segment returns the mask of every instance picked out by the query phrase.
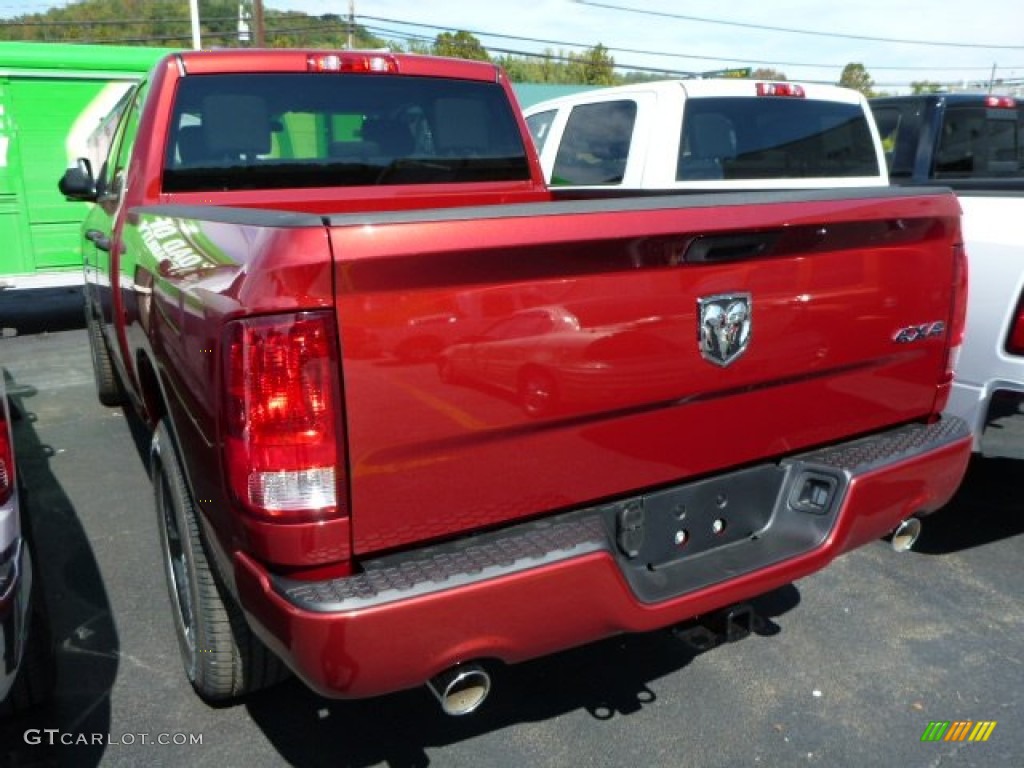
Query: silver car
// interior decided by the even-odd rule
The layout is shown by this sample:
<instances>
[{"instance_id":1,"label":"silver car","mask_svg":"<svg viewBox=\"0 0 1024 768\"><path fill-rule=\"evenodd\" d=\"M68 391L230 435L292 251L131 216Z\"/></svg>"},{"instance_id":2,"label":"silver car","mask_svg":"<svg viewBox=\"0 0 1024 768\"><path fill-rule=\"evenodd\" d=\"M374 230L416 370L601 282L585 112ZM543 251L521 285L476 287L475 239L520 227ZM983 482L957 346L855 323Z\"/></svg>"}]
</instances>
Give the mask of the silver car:
<instances>
[{"instance_id":1,"label":"silver car","mask_svg":"<svg viewBox=\"0 0 1024 768\"><path fill-rule=\"evenodd\" d=\"M49 639L40 591L33 573L33 565L25 523L23 519L14 458L14 447L10 408L3 379L0 375L0 716L13 715L45 700L51 691L52 671L50 664Z\"/></svg>"}]
</instances>

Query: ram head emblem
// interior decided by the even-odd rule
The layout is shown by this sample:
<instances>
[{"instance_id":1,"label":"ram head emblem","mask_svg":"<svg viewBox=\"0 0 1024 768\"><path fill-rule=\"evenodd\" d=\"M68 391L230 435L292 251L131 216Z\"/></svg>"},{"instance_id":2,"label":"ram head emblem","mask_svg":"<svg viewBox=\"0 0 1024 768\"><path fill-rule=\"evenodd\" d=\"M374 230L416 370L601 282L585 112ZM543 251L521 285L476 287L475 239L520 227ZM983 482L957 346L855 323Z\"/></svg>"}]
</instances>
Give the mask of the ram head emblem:
<instances>
[{"instance_id":1,"label":"ram head emblem","mask_svg":"<svg viewBox=\"0 0 1024 768\"><path fill-rule=\"evenodd\" d=\"M705 359L719 366L727 366L736 360L747 348L751 332L752 301L750 294L741 293L719 295L698 299L699 336L700 352Z\"/></svg>"}]
</instances>

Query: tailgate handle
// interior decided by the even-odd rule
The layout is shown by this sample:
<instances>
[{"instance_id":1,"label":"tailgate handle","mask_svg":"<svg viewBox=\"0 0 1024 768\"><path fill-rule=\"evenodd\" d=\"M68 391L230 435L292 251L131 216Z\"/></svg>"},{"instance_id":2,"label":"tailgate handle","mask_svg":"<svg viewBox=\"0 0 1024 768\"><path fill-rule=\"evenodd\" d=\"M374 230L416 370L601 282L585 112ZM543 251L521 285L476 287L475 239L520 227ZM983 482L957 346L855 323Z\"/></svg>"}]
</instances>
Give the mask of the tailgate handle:
<instances>
[{"instance_id":1,"label":"tailgate handle","mask_svg":"<svg viewBox=\"0 0 1024 768\"><path fill-rule=\"evenodd\" d=\"M685 250L683 261L689 263L699 263L729 261L766 256L770 254L778 237L778 233L770 232L768 233L738 234L701 236L694 239Z\"/></svg>"},{"instance_id":2,"label":"tailgate handle","mask_svg":"<svg viewBox=\"0 0 1024 768\"><path fill-rule=\"evenodd\" d=\"M90 229L85 232L85 238L93 243L98 249L110 252L111 244L110 238L105 235L102 231L95 229Z\"/></svg>"}]
</instances>

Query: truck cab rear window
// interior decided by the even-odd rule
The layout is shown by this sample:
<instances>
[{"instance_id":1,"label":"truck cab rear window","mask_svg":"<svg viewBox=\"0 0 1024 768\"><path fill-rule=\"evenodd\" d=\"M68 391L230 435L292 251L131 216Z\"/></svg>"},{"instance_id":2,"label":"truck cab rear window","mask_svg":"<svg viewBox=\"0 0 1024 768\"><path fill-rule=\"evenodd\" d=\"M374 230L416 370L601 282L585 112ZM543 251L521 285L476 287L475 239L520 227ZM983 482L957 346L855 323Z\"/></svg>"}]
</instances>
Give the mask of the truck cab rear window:
<instances>
[{"instance_id":1,"label":"truck cab rear window","mask_svg":"<svg viewBox=\"0 0 1024 768\"><path fill-rule=\"evenodd\" d=\"M935 157L934 177L951 179L983 176L1020 175L1024 165L1024 112L1013 109L987 109L983 107L952 107L947 108Z\"/></svg>"},{"instance_id":2,"label":"truck cab rear window","mask_svg":"<svg viewBox=\"0 0 1024 768\"><path fill-rule=\"evenodd\" d=\"M282 73L278 74L200 75L185 77L179 85L165 158L163 189L167 192L475 182L529 180L529 166L517 124L502 88L495 83L404 77L308 73Z\"/></svg>"},{"instance_id":3,"label":"truck cab rear window","mask_svg":"<svg viewBox=\"0 0 1024 768\"><path fill-rule=\"evenodd\" d=\"M795 98L723 98L690 99L686 104L677 167L676 180L807 178L876 176L879 171L870 129L860 105Z\"/></svg>"}]
</instances>

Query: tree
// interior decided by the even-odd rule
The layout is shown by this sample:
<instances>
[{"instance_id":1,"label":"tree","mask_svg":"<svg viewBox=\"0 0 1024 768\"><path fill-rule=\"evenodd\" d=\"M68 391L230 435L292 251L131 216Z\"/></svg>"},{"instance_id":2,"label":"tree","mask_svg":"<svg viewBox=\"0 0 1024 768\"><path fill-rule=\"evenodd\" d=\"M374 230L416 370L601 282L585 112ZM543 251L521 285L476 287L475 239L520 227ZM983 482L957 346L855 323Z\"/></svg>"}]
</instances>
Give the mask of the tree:
<instances>
[{"instance_id":1,"label":"tree","mask_svg":"<svg viewBox=\"0 0 1024 768\"><path fill-rule=\"evenodd\" d=\"M532 63L536 68L537 78L534 82L544 83L563 84L575 82L570 77L568 61L569 55L561 51L557 52L546 48L541 57L533 59Z\"/></svg>"},{"instance_id":2,"label":"tree","mask_svg":"<svg viewBox=\"0 0 1024 768\"><path fill-rule=\"evenodd\" d=\"M467 31L459 31L455 33L445 32L438 35L433 46L433 51L436 55L483 61L491 61L490 56L476 37Z\"/></svg>"},{"instance_id":3,"label":"tree","mask_svg":"<svg viewBox=\"0 0 1024 768\"><path fill-rule=\"evenodd\" d=\"M404 43L393 40L385 43L377 47L386 47L391 53L409 53L428 56L434 55L433 43L420 39L407 38Z\"/></svg>"},{"instance_id":4,"label":"tree","mask_svg":"<svg viewBox=\"0 0 1024 768\"><path fill-rule=\"evenodd\" d=\"M0 38L7 40L27 40L111 43L174 47L191 45L192 36L188 3L177 0L82 0L39 14L28 14L0 22ZM281 12L265 8L264 17L266 45L273 47L293 46L339 48L346 45L349 31L347 19L334 13L316 17L297 12ZM202 44L214 46L242 46L251 44L238 39L238 0L199 0ZM356 47L379 48L387 45L384 41L370 34L364 27L357 25L353 36Z\"/></svg>"},{"instance_id":5,"label":"tree","mask_svg":"<svg viewBox=\"0 0 1024 768\"><path fill-rule=\"evenodd\" d=\"M783 81L787 81L786 75L780 71L770 68L756 68L750 75L749 79L762 80Z\"/></svg>"},{"instance_id":6,"label":"tree","mask_svg":"<svg viewBox=\"0 0 1024 768\"><path fill-rule=\"evenodd\" d=\"M615 78L616 84L632 84L679 78L681 74L673 72L628 71L620 75L616 73Z\"/></svg>"},{"instance_id":7,"label":"tree","mask_svg":"<svg viewBox=\"0 0 1024 768\"><path fill-rule=\"evenodd\" d=\"M175 48L191 46L192 38L188 4L185 0L79 0L43 13L27 14L0 21L0 39L133 44ZM504 55L493 60L505 69L513 81L537 83L612 85L627 81L614 72L614 61L604 46L600 44L581 53L547 50L541 54L520 56ZM346 16L334 13L312 16L296 11L283 12L264 8L264 36L267 47L345 48L348 42L349 24ZM403 42L378 38L361 25L355 25L352 37L355 48L375 48L489 61L491 57L478 39L467 31L447 32L438 35L433 42L411 39ZM245 47L253 45L252 40L240 40L238 29L238 0L199 0L202 45L221 47ZM639 74L631 79L644 79Z\"/></svg>"},{"instance_id":8,"label":"tree","mask_svg":"<svg viewBox=\"0 0 1024 768\"><path fill-rule=\"evenodd\" d=\"M494 63L503 68L512 82L531 83L545 83L546 70L541 62L520 56L505 55L497 58Z\"/></svg>"},{"instance_id":9,"label":"tree","mask_svg":"<svg viewBox=\"0 0 1024 768\"><path fill-rule=\"evenodd\" d=\"M943 88L942 84L929 81L912 81L911 84L912 93L916 95L919 94L926 94L942 92Z\"/></svg>"},{"instance_id":10,"label":"tree","mask_svg":"<svg viewBox=\"0 0 1024 768\"><path fill-rule=\"evenodd\" d=\"M848 63L843 70L838 85L860 91L864 96L869 98L875 95L873 90L874 82L862 63Z\"/></svg>"},{"instance_id":11,"label":"tree","mask_svg":"<svg viewBox=\"0 0 1024 768\"><path fill-rule=\"evenodd\" d=\"M608 49L599 43L595 47L588 49L582 54L570 53L568 68L571 82L592 85L611 85L615 83L614 66L614 60L608 53Z\"/></svg>"}]
</instances>

